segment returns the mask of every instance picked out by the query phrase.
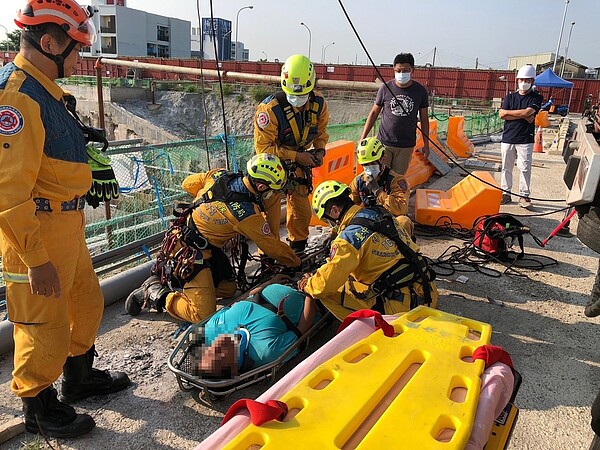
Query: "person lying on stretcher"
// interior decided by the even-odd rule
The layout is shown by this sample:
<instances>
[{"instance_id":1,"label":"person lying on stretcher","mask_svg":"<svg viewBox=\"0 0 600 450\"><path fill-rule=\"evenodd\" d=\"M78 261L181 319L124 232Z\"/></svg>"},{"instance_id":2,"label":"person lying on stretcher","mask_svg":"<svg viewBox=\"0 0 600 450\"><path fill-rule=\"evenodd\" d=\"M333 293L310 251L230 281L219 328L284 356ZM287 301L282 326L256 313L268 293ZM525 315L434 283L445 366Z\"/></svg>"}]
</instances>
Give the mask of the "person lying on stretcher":
<instances>
[{"instance_id":1,"label":"person lying on stretcher","mask_svg":"<svg viewBox=\"0 0 600 450\"><path fill-rule=\"evenodd\" d=\"M316 318L315 301L296 290L281 283L291 280L283 275L278 275L249 293L248 297L218 311L204 325L204 348L200 359L196 367L196 374L206 379L228 379L254 368L274 362L305 333L311 328ZM289 357L295 356L295 351Z\"/></svg>"}]
</instances>

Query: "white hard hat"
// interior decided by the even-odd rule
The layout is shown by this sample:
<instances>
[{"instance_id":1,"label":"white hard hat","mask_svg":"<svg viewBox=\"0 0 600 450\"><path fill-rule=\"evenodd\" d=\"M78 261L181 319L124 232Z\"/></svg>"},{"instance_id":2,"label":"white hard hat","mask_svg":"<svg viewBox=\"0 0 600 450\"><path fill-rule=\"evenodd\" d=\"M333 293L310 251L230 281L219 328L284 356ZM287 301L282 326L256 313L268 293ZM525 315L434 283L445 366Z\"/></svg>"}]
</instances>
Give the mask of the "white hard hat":
<instances>
[{"instance_id":1,"label":"white hard hat","mask_svg":"<svg viewBox=\"0 0 600 450\"><path fill-rule=\"evenodd\" d=\"M531 78L532 79L536 77L536 72L535 68L531 65L525 65L520 68L517 74L516 78L519 79L527 79Z\"/></svg>"}]
</instances>

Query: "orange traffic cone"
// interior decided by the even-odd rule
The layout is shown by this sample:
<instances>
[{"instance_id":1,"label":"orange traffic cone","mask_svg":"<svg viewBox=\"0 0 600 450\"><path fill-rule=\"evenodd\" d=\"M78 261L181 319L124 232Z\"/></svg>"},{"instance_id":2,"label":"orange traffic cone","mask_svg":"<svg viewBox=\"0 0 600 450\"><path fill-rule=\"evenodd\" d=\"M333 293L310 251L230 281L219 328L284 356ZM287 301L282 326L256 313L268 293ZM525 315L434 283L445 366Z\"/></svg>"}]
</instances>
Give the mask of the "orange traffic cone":
<instances>
[{"instance_id":1,"label":"orange traffic cone","mask_svg":"<svg viewBox=\"0 0 600 450\"><path fill-rule=\"evenodd\" d=\"M533 152L540 153L544 153L543 148L542 133L542 129L543 128L539 127L538 128L537 134L536 134L534 143Z\"/></svg>"}]
</instances>

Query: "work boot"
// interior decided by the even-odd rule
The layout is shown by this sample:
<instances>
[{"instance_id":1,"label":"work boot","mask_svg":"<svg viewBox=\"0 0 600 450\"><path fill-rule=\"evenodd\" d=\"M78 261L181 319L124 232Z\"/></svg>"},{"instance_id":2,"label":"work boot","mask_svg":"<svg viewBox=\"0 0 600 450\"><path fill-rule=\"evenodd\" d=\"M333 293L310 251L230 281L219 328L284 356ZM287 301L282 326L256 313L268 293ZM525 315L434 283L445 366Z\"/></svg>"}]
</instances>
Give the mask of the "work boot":
<instances>
[{"instance_id":1,"label":"work boot","mask_svg":"<svg viewBox=\"0 0 600 450\"><path fill-rule=\"evenodd\" d=\"M510 194L503 193L501 199L501 204L503 205L508 204L512 202L512 199Z\"/></svg>"},{"instance_id":2,"label":"work boot","mask_svg":"<svg viewBox=\"0 0 600 450\"><path fill-rule=\"evenodd\" d=\"M530 199L527 197L520 197L518 202L520 207L530 210L532 208L532 204Z\"/></svg>"},{"instance_id":3,"label":"work boot","mask_svg":"<svg viewBox=\"0 0 600 450\"><path fill-rule=\"evenodd\" d=\"M75 438L88 433L95 427L95 423L92 417L86 414L77 414L72 407L59 401L57 397L57 391L51 386L41 391L36 397L22 398L24 415L26 430L31 433L40 434L47 437L58 438Z\"/></svg>"},{"instance_id":4,"label":"work boot","mask_svg":"<svg viewBox=\"0 0 600 450\"><path fill-rule=\"evenodd\" d=\"M85 354L73 357L68 357L63 368L63 375L61 395L61 400L66 403L72 403L85 398L96 395L105 395L125 389L131 383L129 378L124 372L117 372L111 373L107 370L99 370L92 367L96 354L94 345Z\"/></svg>"},{"instance_id":5,"label":"work boot","mask_svg":"<svg viewBox=\"0 0 600 450\"><path fill-rule=\"evenodd\" d=\"M144 307L155 308L160 314L164 309L167 295L173 291L163 285L159 277L155 275L151 275L141 286L141 287L133 291L128 297L125 303L125 309L128 314L135 316L139 314Z\"/></svg>"},{"instance_id":6,"label":"work boot","mask_svg":"<svg viewBox=\"0 0 600 450\"><path fill-rule=\"evenodd\" d=\"M595 317L600 315L600 267L599 267L592 290L590 299L588 303L585 308L584 313L587 317ZM598 421L600 425L600 418Z\"/></svg>"},{"instance_id":7,"label":"work boot","mask_svg":"<svg viewBox=\"0 0 600 450\"><path fill-rule=\"evenodd\" d=\"M307 244L307 240L305 239L306 240L290 241L290 247L296 254L303 253L306 248Z\"/></svg>"}]
</instances>

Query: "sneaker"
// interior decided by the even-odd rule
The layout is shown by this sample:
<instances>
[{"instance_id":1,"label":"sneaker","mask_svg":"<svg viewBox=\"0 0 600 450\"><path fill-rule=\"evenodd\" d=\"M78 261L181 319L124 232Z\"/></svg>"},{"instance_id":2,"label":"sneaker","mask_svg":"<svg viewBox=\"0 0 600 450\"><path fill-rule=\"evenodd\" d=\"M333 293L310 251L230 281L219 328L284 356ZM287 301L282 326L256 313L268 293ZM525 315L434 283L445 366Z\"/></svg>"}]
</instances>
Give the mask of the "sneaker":
<instances>
[{"instance_id":1,"label":"sneaker","mask_svg":"<svg viewBox=\"0 0 600 450\"><path fill-rule=\"evenodd\" d=\"M503 193L502 195L501 202L502 205L507 204L512 202L512 199L510 194Z\"/></svg>"},{"instance_id":2,"label":"sneaker","mask_svg":"<svg viewBox=\"0 0 600 450\"><path fill-rule=\"evenodd\" d=\"M530 209L532 206L531 200L527 197L523 197L519 198L519 206L526 209Z\"/></svg>"}]
</instances>

